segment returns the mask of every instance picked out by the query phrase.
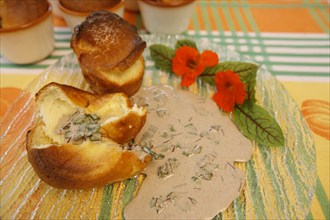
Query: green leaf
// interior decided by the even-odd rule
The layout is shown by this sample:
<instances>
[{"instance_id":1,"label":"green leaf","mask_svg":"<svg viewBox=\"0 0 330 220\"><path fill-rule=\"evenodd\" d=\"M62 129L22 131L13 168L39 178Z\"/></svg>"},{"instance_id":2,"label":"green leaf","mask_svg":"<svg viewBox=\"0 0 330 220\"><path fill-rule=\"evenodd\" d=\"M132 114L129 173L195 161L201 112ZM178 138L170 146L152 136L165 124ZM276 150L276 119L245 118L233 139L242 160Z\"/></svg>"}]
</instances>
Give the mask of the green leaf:
<instances>
[{"instance_id":1,"label":"green leaf","mask_svg":"<svg viewBox=\"0 0 330 220\"><path fill-rule=\"evenodd\" d=\"M259 66L256 65L252 63L240 62L234 62L228 61L226 62L222 62L215 66L210 68L207 68L201 75L203 81L212 85L214 85L214 82L210 82L210 78L211 76L213 81L213 76L211 75L214 75L218 72L222 72L228 70L230 70L236 73L240 76L240 80L245 84L245 89L247 93L247 99L253 102L256 102L255 95L256 77Z\"/></svg>"},{"instance_id":2,"label":"green leaf","mask_svg":"<svg viewBox=\"0 0 330 220\"><path fill-rule=\"evenodd\" d=\"M213 86L215 86L214 77L217 72L220 72L218 71L218 67L219 63L218 65L211 67L207 67L199 77L201 78L203 82L209 84Z\"/></svg>"},{"instance_id":3,"label":"green leaf","mask_svg":"<svg viewBox=\"0 0 330 220\"><path fill-rule=\"evenodd\" d=\"M161 44L154 44L149 47L151 57L155 63L156 67L157 67L167 72L172 72L172 60L175 54L175 52L173 49Z\"/></svg>"},{"instance_id":4,"label":"green leaf","mask_svg":"<svg viewBox=\"0 0 330 220\"><path fill-rule=\"evenodd\" d=\"M188 39L181 39L183 40L178 40L176 43L175 48L176 50L181 47L183 46L187 46L192 47L198 50L197 47L196 42L192 40Z\"/></svg>"},{"instance_id":5,"label":"green leaf","mask_svg":"<svg viewBox=\"0 0 330 220\"><path fill-rule=\"evenodd\" d=\"M244 135L251 140L253 140L260 144L263 144L267 146L284 146L284 137L281 129L279 125L273 117L262 107L255 104L249 107L246 103L242 105L236 105L233 112L234 117L234 121Z\"/></svg>"}]
</instances>

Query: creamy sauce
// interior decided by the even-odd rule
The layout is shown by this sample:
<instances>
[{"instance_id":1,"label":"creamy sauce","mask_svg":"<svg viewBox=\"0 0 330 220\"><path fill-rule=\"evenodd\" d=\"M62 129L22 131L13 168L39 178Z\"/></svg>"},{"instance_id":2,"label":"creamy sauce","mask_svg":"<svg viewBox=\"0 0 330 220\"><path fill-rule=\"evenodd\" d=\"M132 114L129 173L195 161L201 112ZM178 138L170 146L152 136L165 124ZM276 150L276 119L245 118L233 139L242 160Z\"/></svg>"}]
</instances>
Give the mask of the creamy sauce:
<instances>
[{"instance_id":1,"label":"creamy sauce","mask_svg":"<svg viewBox=\"0 0 330 220\"><path fill-rule=\"evenodd\" d=\"M204 99L186 91L175 90L171 87L160 85L142 89L133 97L136 104L148 106L147 122L142 130L136 138L136 143L150 148L159 154L164 154L164 158L152 161L144 172L147 176L136 198L125 208L124 213L126 219L210 219L228 207L232 201L238 197L244 185L245 174L233 165L234 161L248 161L252 153L252 143L241 134L227 116L222 115L214 102L208 99Z\"/></svg>"}]
</instances>

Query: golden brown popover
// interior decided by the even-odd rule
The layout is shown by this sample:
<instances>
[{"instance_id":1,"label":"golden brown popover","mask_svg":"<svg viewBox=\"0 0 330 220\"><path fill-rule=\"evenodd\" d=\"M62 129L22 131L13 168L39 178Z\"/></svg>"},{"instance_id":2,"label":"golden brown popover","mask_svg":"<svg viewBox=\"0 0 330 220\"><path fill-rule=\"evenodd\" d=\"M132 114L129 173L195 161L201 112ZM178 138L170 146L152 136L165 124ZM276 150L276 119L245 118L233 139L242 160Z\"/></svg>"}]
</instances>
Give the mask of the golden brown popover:
<instances>
[{"instance_id":1,"label":"golden brown popover","mask_svg":"<svg viewBox=\"0 0 330 220\"><path fill-rule=\"evenodd\" d=\"M126 179L134 176L143 170L151 159L150 155L146 154L140 146L127 144L131 139L135 137L145 123L146 117L146 109L132 104L124 93L97 95L70 86L54 83L50 83L42 88L36 95L36 106L38 114L33 127L27 134L27 146L28 158L36 173L43 181L56 188L74 189L95 187Z\"/></svg>"},{"instance_id":2,"label":"golden brown popover","mask_svg":"<svg viewBox=\"0 0 330 220\"><path fill-rule=\"evenodd\" d=\"M113 13L105 11L97 11L88 16L85 21L75 27L71 40L71 45L77 57L84 76L94 92L101 94L109 92L124 92L128 97L137 92L141 85L144 72L144 59L142 55L147 43L138 35L136 27L130 24L124 19Z\"/></svg>"}]
</instances>

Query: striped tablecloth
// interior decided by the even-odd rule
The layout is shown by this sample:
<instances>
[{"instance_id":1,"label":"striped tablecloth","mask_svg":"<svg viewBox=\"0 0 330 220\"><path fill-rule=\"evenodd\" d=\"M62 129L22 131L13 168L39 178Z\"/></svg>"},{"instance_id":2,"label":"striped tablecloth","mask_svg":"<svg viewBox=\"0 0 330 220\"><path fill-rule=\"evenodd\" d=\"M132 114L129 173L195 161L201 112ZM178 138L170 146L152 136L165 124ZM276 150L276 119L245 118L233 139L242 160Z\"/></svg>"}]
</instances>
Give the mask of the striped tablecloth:
<instances>
[{"instance_id":1,"label":"striped tablecloth","mask_svg":"<svg viewBox=\"0 0 330 220\"><path fill-rule=\"evenodd\" d=\"M330 209L329 200L330 194L329 165L330 155L329 106L330 39L329 30L330 20L329 16L330 11L328 2L319 0L278 0L274 1L256 0L240 0L226 1L206 0L197 2L196 9L188 29L184 34L191 37L204 38L250 57L268 69L286 88L296 100L303 110L312 102L324 103L323 107L315 110L320 114L319 125L323 132L312 128L316 126L306 118L314 135L316 146L318 176L315 193L308 219L330 219ZM47 67L55 62L64 55L72 52L69 45L71 36L70 30L61 18L54 16L55 44L55 49L52 54L43 61L30 65L15 65L1 57L1 119L16 94ZM137 26L141 34L148 34L145 30L141 15L137 13L125 11L125 17L128 21Z\"/></svg>"}]
</instances>

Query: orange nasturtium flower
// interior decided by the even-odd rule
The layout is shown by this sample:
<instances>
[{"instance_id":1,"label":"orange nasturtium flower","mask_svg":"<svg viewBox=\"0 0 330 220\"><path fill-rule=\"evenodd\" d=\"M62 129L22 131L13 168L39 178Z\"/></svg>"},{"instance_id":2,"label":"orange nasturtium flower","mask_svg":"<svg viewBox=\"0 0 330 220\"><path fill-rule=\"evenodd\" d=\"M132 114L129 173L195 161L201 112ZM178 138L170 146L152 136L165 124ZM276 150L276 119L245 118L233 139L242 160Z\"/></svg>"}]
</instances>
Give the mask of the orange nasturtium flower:
<instances>
[{"instance_id":1,"label":"orange nasturtium flower","mask_svg":"<svg viewBox=\"0 0 330 220\"><path fill-rule=\"evenodd\" d=\"M244 83L241 82L239 77L237 74L230 70L226 70L225 72L220 72L216 73L215 78L214 78L217 91L214 95L213 98L217 105L226 112L231 112L234 108L235 104L243 104L244 101L246 97L246 92L244 88Z\"/></svg>"},{"instance_id":2,"label":"orange nasturtium flower","mask_svg":"<svg viewBox=\"0 0 330 220\"><path fill-rule=\"evenodd\" d=\"M182 77L181 86L187 87L193 84L197 76L198 76L204 71L206 67L209 67L217 65L219 61L217 54L209 50L206 50L200 54L199 54L198 50L192 47L187 46L183 46L177 49L174 57L172 60L172 71L177 75Z\"/></svg>"}]
</instances>

